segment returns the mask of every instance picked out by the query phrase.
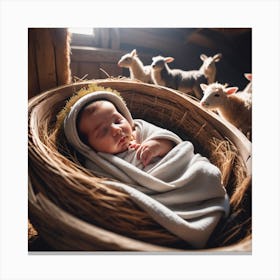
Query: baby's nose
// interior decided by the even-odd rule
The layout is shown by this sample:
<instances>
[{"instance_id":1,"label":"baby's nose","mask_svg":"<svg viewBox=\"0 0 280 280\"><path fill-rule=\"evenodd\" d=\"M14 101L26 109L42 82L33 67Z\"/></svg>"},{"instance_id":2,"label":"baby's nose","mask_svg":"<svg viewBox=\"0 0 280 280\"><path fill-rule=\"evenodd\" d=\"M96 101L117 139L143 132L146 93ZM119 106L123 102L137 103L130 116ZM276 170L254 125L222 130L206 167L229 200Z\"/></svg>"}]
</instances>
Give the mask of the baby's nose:
<instances>
[{"instance_id":1,"label":"baby's nose","mask_svg":"<svg viewBox=\"0 0 280 280\"><path fill-rule=\"evenodd\" d=\"M116 125L112 125L112 129L113 135L114 136L121 134L121 130L122 131L120 127Z\"/></svg>"}]
</instances>

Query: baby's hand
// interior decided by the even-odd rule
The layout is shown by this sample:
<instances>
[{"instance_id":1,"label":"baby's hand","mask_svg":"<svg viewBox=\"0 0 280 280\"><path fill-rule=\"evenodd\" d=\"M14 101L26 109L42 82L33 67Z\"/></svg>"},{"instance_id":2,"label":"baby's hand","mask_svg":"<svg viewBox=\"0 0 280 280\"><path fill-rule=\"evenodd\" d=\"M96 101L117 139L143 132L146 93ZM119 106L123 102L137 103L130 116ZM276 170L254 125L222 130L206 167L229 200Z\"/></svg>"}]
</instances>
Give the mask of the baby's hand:
<instances>
[{"instance_id":1,"label":"baby's hand","mask_svg":"<svg viewBox=\"0 0 280 280\"><path fill-rule=\"evenodd\" d=\"M151 140L141 144L139 148L137 150L137 159L141 160L142 164L146 166L150 163L152 159L158 156L162 156L166 154L173 146L173 145L168 143L172 143L171 141L167 140Z\"/></svg>"},{"instance_id":2,"label":"baby's hand","mask_svg":"<svg viewBox=\"0 0 280 280\"><path fill-rule=\"evenodd\" d=\"M140 145L138 142L137 144L135 140L131 141L129 144L129 148L137 150L140 146Z\"/></svg>"}]
</instances>

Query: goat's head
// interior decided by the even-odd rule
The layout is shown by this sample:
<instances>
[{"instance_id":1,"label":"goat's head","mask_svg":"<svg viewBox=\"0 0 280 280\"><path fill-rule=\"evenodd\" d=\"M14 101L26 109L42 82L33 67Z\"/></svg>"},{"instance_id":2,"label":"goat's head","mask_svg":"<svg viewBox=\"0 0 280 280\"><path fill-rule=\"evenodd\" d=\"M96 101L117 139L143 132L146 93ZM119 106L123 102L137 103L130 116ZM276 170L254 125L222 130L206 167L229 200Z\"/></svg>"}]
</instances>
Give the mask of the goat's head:
<instances>
[{"instance_id":1,"label":"goat's head","mask_svg":"<svg viewBox=\"0 0 280 280\"><path fill-rule=\"evenodd\" d=\"M222 54L220 53L216 54L213 57L209 56L209 57L204 54L202 54L201 53L200 58L203 62L202 66L201 67L203 70L206 77L217 74L216 73L216 67L215 63L219 61L222 57Z\"/></svg>"},{"instance_id":2,"label":"goat's head","mask_svg":"<svg viewBox=\"0 0 280 280\"><path fill-rule=\"evenodd\" d=\"M120 60L118 62L118 66L121 67L129 68L131 65L133 61L134 57L137 57L137 53L136 49L132 50L131 52L126 54L122 56Z\"/></svg>"},{"instance_id":3,"label":"goat's head","mask_svg":"<svg viewBox=\"0 0 280 280\"><path fill-rule=\"evenodd\" d=\"M153 57L152 60L153 61L151 65L151 66L153 70L158 71L162 70L165 66L166 64L171 62L175 60L174 59L173 57L167 57L159 56L155 56L157 57Z\"/></svg>"},{"instance_id":4,"label":"goat's head","mask_svg":"<svg viewBox=\"0 0 280 280\"><path fill-rule=\"evenodd\" d=\"M227 85L223 85L218 83L214 83L209 85L204 84L200 84L200 86L203 91L203 97L200 102L201 106L206 108L209 109L216 109L222 106L227 101L228 95L232 94L237 92L238 88L239 87L228 87L227 89Z\"/></svg>"}]
</instances>

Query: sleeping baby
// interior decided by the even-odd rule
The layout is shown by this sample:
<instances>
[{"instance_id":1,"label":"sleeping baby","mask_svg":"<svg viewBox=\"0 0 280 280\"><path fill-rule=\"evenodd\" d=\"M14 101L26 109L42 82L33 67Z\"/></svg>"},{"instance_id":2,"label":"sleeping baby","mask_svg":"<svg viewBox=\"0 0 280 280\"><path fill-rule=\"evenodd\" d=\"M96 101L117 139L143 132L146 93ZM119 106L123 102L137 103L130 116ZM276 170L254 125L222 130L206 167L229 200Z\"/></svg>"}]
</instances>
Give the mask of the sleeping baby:
<instances>
[{"instance_id":1,"label":"sleeping baby","mask_svg":"<svg viewBox=\"0 0 280 280\"><path fill-rule=\"evenodd\" d=\"M107 178L118 180L119 184L114 181L113 185L125 189L133 198L140 207L149 212L154 219L174 234L180 237L196 248L204 248L211 234L222 217L227 215L229 208L228 196L221 182L221 174L219 169L202 156L194 153L194 148L191 142L184 141L173 132L159 127L140 119L133 119L126 105L121 97L115 93L104 91L96 91L81 97L72 107L64 122L64 130L66 138L73 147L85 157L85 166L93 172Z\"/></svg>"},{"instance_id":2,"label":"sleeping baby","mask_svg":"<svg viewBox=\"0 0 280 280\"><path fill-rule=\"evenodd\" d=\"M176 143L168 139L148 139L140 144L139 141L140 138L138 134L137 124L130 124L128 120L118 112L114 104L106 100L98 100L86 105L80 112L78 116L77 127L79 136L83 142L93 148L95 151L113 154L118 154L126 151L129 149L133 149L137 150L136 154L138 159L142 162L143 166L147 166L151 160L158 156L162 157L168 153L175 145Z\"/></svg>"}]
</instances>

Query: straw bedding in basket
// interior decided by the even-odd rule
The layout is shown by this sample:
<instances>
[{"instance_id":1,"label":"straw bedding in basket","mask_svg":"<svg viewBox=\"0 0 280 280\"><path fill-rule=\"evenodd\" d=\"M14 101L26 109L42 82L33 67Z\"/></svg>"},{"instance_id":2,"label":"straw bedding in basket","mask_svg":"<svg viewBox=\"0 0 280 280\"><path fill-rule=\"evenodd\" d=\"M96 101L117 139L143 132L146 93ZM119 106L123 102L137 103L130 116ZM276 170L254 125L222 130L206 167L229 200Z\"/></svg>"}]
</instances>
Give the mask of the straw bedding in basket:
<instances>
[{"instance_id":1,"label":"straw bedding in basket","mask_svg":"<svg viewBox=\"0 0 280 280\"><path fill-rule=\"evenodd\" d=\"M215 114L204 111L195 101L173 90L162 87L126 80L114 79L85 81L52 89L37 96L29 101L29 120L28 133L29 161L29 217L41 236L56 250L100 250L151 251L192 250L186 243L166 230L152 219L149 215L137 206L126 193L104 184L104 179L93 175L81 166L81 158L67 143L61 129L55 129L57 115L64 107L68 99L82 88L86 88L92 83L105 88L109 87L120 92L132 114L133 118L141 118L177 133L181 138L190 140L194 145L196 151L209 158L211 162L218 166L221 170L223 183L230 197L231 209L230 215L226 221L221 221L210 238L205 251L251 251L251 144L243 134L229 124L221 122Z\"/></svg>"}]
</instances>

